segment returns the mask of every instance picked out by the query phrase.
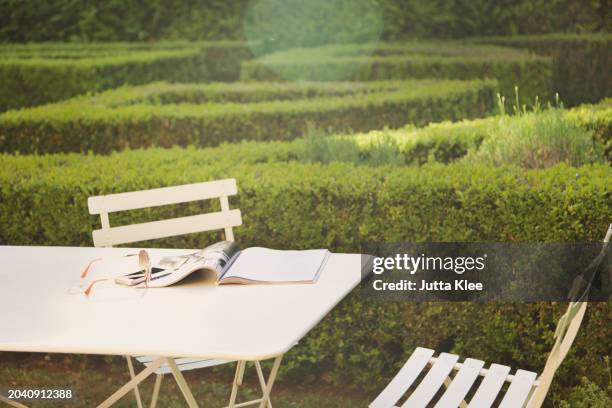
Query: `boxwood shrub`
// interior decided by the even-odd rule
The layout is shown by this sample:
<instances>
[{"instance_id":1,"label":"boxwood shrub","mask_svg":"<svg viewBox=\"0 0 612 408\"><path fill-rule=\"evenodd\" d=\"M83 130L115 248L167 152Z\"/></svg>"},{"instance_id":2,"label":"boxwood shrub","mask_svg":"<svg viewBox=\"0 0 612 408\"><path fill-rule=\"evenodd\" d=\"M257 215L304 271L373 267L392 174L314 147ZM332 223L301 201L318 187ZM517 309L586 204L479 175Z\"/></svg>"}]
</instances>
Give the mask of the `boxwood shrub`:
<instances>
[{"instance_id":1,"label":"boxwood shrub","mask_svg":"<svg viewBox=\"0 0 612 408\"><path fill-rule=\"evenodd\" d=\"M239 194L231 199L231 206L242 209L244 225L235 229L236 239L244 246L260 245L278 248L302 248L325 247L337 252L357 252L365 241L565 241L600 240L610 221L611 205L609 189L612 171L606 164L574 168L562 165L544 170L522 170L517 168L429 164L420 168L355 166L347 164L323 165L291 163L240 164L229 159L211 162L202 150L176 148L117 152L107 156L68 154L0 156L0 244L39 245L91 245L91 230L99 227L98 217L87 215L87 196L233 177L238 179ZM554 323L564 308L564 304L380 303L366 302L355 293L347 298L288 354L281 375L301 382L317 379L378 392L417 345L538 371L542 368L553 339ZM584 374L599 385L606 384L608 374L604 358L611 350L609 305L591 305L576 344L555 380L553 393L570 387ZM111 215L111 225L190 214L213 207L194 203ZM221 236L217 234L198 234L143 243L147 245L171 247L201 247Z\"/></svg>"},{"instance_id":2,"label":"boxwood shrub","mask_svg":"<svg viewBox=\"0 0 612 408\"><path fill-rule=\"evenodd\" d=\"M22 45L12 44L0 45L0 75L3 79L0 83L0 111L62 100L89 92L96 92L126 84L141 84L158 80L198 82L233 80L238 78L241 60L250 58L250 52L243 42L196 43L175 42L154 44L142 43L62 44L30 44Z\"/></svg>"},{"instance_id":3,"label":"boxwood shrub","mask_svg":"<svg viewBox=\"0 0 612 408\"><path fill-rule=\"evenodd\" d=\"M447 78L458 79L493 78L499 81L497 91L504 95L514 95L514 87L518 86L525 101L533 102L536 95L542 100L550 97L551 63L549 58L536 56L529 52L509 48L468 44L456 42L410 42L354 45L338 45L288 50L266 55L262 57L243 62L241 76L243 80L255 79L260 80L375 80L403 78Z\"/></svg>"},{"instance_id":4,"label":"boxwood shrub","mask_svg":"<svg viewBox=\"0 0 612 408\"><path fill-rule=\"evenodd\" d=\"M289 141L244 141L240 143L224 143L220 146L203 149L199 152L199 163L212 163L227 159L237 163L250 164L293 161L321 163L338 162L349 162L373 166L389 164L419 166L429 162L450 163L464 158L469 152L478 150L484 140L501 136L505 129L519 126L532 115L545 115L547 111L519 116L498 116L454 122L433 123L421 128L409 125L399 129L387 129L355 134L328 135L316 128L304 137ZM583 127L589 131L593 140L593 147L605 151L606 160L612 163L612 100L606 100L596 105L584 105L564 111L560 111L568 122ZM533 131L536 136L540 129L535 128Z\"/></svg>"},{"instance_id":5,"label":"boxwood shrub","mask_svg":"<svg viewBox=\"0 0 612 408\"><path fill-rule=\"evenodd\" d=\"M520 125L522 121L529 120L529 116L538 115L543 113L532 112L522 116L499 116L455 122L434 123L420 129L409 126L395 130L374 131L362 134L346 136L358 144L366 157L369 150L377 148L385 139L395 146L398 153L406 164L417 165L432 161L444 163L449 163L462 158L471 150L477 149L486 138L492 138L496 137L507 128ZM612 99L607 99L598 104L592 105L582 105L563 112L565 119L569 122L583 127L590 131L594 144L598 145L596 150L602 150L607 161L612 163ZM534 136L538 136L539 129L532 129Z\"/></svg>"},{"instance_id":6,"label":"boxwood shrub","mask_svg":"<svg viewBox=\"0 0 612 408\"><path fill-rule=\"evenodd\" d=\"M264 84L241 83L219 84L182 84L154 83L138 87L128 87L35 108L11 111L0 114L0 151L39 152L90 151L104 153L129 147L187 145L213 146L225 141L252 140L291 139L301 135L312 125L330 131L364 131L386 127L396 128L408 124L422 125L435 121L486 116L492 109L495 83L490 81L421 80L416 81L375 82L367 84L348 83Z\"/></svg>"},{"instance_id":7,"label":"boxwood shrub","mask_svg":"<svg viewBox=\"0 0 612 408\"><path fill-rule=\"evenodd\" d=\"M240 228L241 241L250 245L257 242L272 246L292 245L299 248L322 245L338 250L356 250L363 240L479 240L563 240L599 238L599 225L610 215L609 184L612 169L604 164L576 169L562 166L540 171L524 171L502 167L430 164L420 168L389 166L374 167L337 163L327 166L291 162L241 163L234 157L214 157L208 149L174 148L125 151L105 156L71 154L31 155L0 155L2 198L0 205L0 243L85 245L90 243L90 231L98 220L87 215L86 198L91 195L134 190L228 177L237 177L241 191L236 203L244 212L245 226ZM199 246L196 241L176 241L174 245Z\"/></svg>"},{"instance_id":8,"label":"boxwood shrub","mask_svg":"<svg viewBox=\"0 0 612 408\"><path fill-rule=\"evenodd\" d=\"M610 72L612 41L612 34L549 34L545 35L527 35L507 37L486 37L474 40L479 43L516 47L531 50L539 54L551 57L553 61L552 68L552 81L554 90L560 93L561 97L565 103L571 106L581 103L596 102L603 98L612 96L612 76Z\"/></svg>"}]
</instances>

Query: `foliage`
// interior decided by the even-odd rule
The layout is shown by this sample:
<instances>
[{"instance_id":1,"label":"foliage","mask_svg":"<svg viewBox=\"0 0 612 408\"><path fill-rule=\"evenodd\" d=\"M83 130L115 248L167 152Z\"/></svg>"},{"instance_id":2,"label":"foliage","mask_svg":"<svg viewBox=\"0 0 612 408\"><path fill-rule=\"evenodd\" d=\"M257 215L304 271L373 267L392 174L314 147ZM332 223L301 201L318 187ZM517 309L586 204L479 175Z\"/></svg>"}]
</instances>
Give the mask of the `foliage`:
<instances>
[{"instance_id":1,"label":"foliage","mask_svg":"<svg viewBox=\"0 0 612 408\"><path fill-rule=\"evenodd\" d=\"M50 244L82 245L90 243L90 232L98 220L87 215L86 198L91 195L134 190L228 177L237 177L241 192L238 199L245 218L240 240L246 245L293 246L297 248L324 246L336 250L356 250L359 243L368 240L389 241L408 239L416 241L441 239L450 240L547 240L598 239L598 227L609 214L610 166L602 165L578 169L565 166L530 172L503 167L452 165L426 165L419 169L387 166L373 167L334 163L327 166L289 162L239 163L236 157L215 156L219 149L174 148L126 151L105 156L69 154L15 156L1 155L0 241L4 244ZM196 241L180 240L158 243L164 245L192 247ZM150 213L168 215L189 209L162 209Z\"/></svg>"},{"instance_id":2,"label":"foliage","mask_svg":"<svg viewBox=\"0 0 612 408\"><path fill-rule=\"evenodd\" d=\"M439 78L472 79L493 78L497 80L499 85L498 92L509 95L517 84L528 99L533 100L537 94L542 99L546 99L550 96L551 62L547 57L540 57L527 52L510 48L466 44L458 42L439 42L415 41L400 43L379 43L336 45L313 48L301 48L269 54L243 63L241 75L242 80L371 80L421 78Z\"/></svg>"},{"instance_id":3,"label":"foliage","mask_svg":"<svg viewBox=\"0 0 612 408\"><path fill-rule=\"evenodd\" d=\"M333 43L364 43L378 40L383 30L383 19L382 10L377 0L256 0L249 3L244 16L244 38L261 41L260 45L254 49L256 56L280 50L296 47L310 47Z\"/></svg>"},{"instance_id":4,"label":"foliage","mask_svg":"<svg viewBox=\"0 0 612 408\"><path fill-rule=\"evenodd\" d=\"M395 39L408 37L460 37L494 35L534 34L562 32L577 32L610 31L611 16L605 0L598 0L590 2L567 0L498 1L492 0L441 0L433 2L414 0L389 0L383 2L385 9L385 39Z\"/></svg>"},{"instance_id":5,"label":"foliage","mask_svg":"<svg viewBox=\"0 0 612 408\"><path fill-rule=\"evenodd\" d=\"M309 123L330 131L365 131L386 126L397 128L408 123L422 125L434 121L484 116L492 110L494 81L479 81L424 80L413 81L375 82L361 85L349 84L245 84L239 83L210 85L154 83L139 87L126 87L96 95L87 96L36 108L5 112L0 115L0 151L23 152L93 151L103 153L130 147L189 145L210 146L243 139L260 140L287 140L303 135ZM212 102L224 98L227 93L233 101L254 101L250 103L225 102ZM286 93L299 99L286 100Z\"/></svg>"},{"instance_id":6,"label":"foliage","mask_svg":"<svg viewBox=\"0 0 612 408\"><path fill-rule=\"evenodd\" d=\"M302 139L297 141L296 155L298 160L305 163L319 163L328 164L332 162L348 162L357 163L360 159L360 150L358 145L352 140L345 138L335 138L331 137L319 129L308 127L306 136Z\"/></svg>"},{"instance_id":7,"label":"foliage","mask_svg":"<svg viewBox=\"0 0 612 408\"><path fill-rule=\"evenodd\" d=\"M491 44L516 47L531 50L539 54L548 56L553 59L552 70L552 81L554 89L568 106L573 106L580 103L595 102L612 94L612 75L610 75L610 49L612 49L612 35L608 34L592 35L557 35L498 37L481 38L473 41L482 44Z\"/></svg>"},{"instance_id":8,"label":"foliage","mask_svg":"<svg viewBox=\"0 0 612 408\"><path fill-rule=\"evenodd\" d=\"M354 0L339 0L315 3L322 12L301 8L295 13L284 13L282 21L274 20L274 14L287 2L282 0L266 0L257 14L249 11L261 3L244 0L152 0L145 3L134 0L108 0L100 3L83 0L0 0L0 8L4 11L0 16L0 42L63 41L135 41L167 39L242 39L251 34L259 34L288 47L298 46L321 45L321 41L354 42L359 34L369 33L368 26L380 26L378 14L382 14L382 37L391 40L419 37L461 37L477 35L500 35L574 32L610 31L611 15L606 0L527 0L511 1L479 0L440 0L433 2L418 0L361 0L366 12L357 13L353 8ZM275 21L278 27L264 25L258 30L250 30L248 25L258 18L264 21ZM337 10L342 10L344 18L338 18ZM366 19L364 15L374 15Z\"/></svg>"},{"instance_id":9,"label":"foliage","mask_svg":"<svg viewBox=\"0 0 612 408\"><path fill-rule=\"evenodd\" d=\"M599 141L604 147L605 155L609 161L612 161L612 98L608 98L597 104L591 105L582 105L573 109L568 112L568 116L585 126L593 132L594 139Z\"/></svg>"},{"instance_id":10,"label":"foliage","mask_svg":"<svg viewBox=\"0 0 612 408\"><path fill-rule=\"evenodd\" d=\"M382 144L398 153L402 158L401 162L410 165L421 165L428 162L450 163L463 158L471 151L473 155L481 155L478 150L486 139L489 146L498 146L503 153L504 142L508 136L520 132L528 138L548 149L551 145L538 141L537 133L540 129L532 123L545 124L551 121L550 114L554 115L553 123L560 124L560 133L551 135L551 129L546 129L553 142L564 139L571 135L579 135L581 146L585 147L586 161L597 161L601 151L605 151L605 156L608 161L612 161L612 107L609 99L597 105L585 105L566 111L556 110L552 113L545 111L535 111L527 115L511 116L501 116L456 122L433 123L423 128L408 126L401 129L376 131L344 137L354 141L361 148L361 162L372 164L368 159L370 150L378 144ZM483 160L490 162L483 152ZM569 130L574 133L564 133ZM390 158L390 163L396 162Z\"/></svg>"},{"instance_id":11,"label":"foliage","mask_svg":"<svg viewBox=\"0 0 612 408\"><path fill-rule=\"evenodd\" d=\"M91 2L84 0L61 1L45 0L41 1L1 0L0 9L7 11L0 15L0 38L5 42L62 41L146 41L164 39L216 40L223 39L237 39L242 21L242 13L248 2L247 0L228 1L222 0L152 0L145 3L135 0L112 0L101 2Z\"/></svg>"},{"instance_id":12,"label":"foliage","mask_svg":"<svg viewBox=\"0 0 612 408\"><path fill-rule=\"evenodd\" d=\"M485 163L496 165L516 165L527 168L550 167L562 162L576 167L581 165L600 161L603 154L603 147L594 141L591 132L567 117L561 109L551 109L546 111L523 114L518 120L505 116L498 120L497 136L486 138L477 150L468 155L465 159L470 162Z\"/></svg>"},{"instance_id":13,"label":"foliage","mask_svg":"<svg viewBox=\"0 0 612 408\"><path fill-rule=\"evenodd\" d=\"M559 402L559 408L607 408L612 406L612 397L609 396L612 394L612 380L608 385L608 389L604 390L594 382L590 380L586 377L582 377L580 385L573 388L567 400Z\"/></svg>"},{"instance_id":14,"label":"foliage","mask_svg":"<svg viewBox=\"0 0 612 408\"><path fill-rule=\"evenodd\" d=\"M237 79L241 60L251 56L244 43L235 42L202 43L175 42L150 44L106 43L93 45L73 44L46 44L8 45L0 46L0 75L4 79L0 83L0 111L27 106L32 106L65 99L89 92L96 92L126 84L141 84L158 80L204 82Z\"/></svg>"},{"instance_id":15,"label":"foliage","mask_svg":"<svg viewBox=\"0 0 612 408\"><path fill-rule=\"evenodd\" d=\"M199 163L214 163L226 158L236 163L252 164L297 161L308 163L350 162L356 164L374 166L393 164L419 166L430 162L449 163L462 159L471 151L478 149L486 138L503 137L502 131L510 127L522 127L523 118L519 116L505 117L496 116L487 118L452 122L431 123L421 128L410 125L397 129L386 129L354 134L331 134L325 129L319 128L309 121L305 125L305 136L291 141L243 141L239 143L222 142L220 146L199 150ZM229 88L223 83L198 87L174 85L172 89L177 92L166 94L162 93L150 95L143 91L140 95L131 95L144 100L152 100L177 102L178 94L191 101L216 100L223 97L238 101L256 101L263 97L283 98L286 94L297 95L344 95L350 88L338 83L327 83L312 89L307 83L289 85L257 83L251 83ZM564 121L587 130L597 146L607 146L606 160L612 161L610 146L612 141L612 109L608 100L596 105L585 105L563 112ZM204 88L208 91L203 95L200 88ZM128 105L133 102L123 100Z\"/></svg>"}]
</instances>

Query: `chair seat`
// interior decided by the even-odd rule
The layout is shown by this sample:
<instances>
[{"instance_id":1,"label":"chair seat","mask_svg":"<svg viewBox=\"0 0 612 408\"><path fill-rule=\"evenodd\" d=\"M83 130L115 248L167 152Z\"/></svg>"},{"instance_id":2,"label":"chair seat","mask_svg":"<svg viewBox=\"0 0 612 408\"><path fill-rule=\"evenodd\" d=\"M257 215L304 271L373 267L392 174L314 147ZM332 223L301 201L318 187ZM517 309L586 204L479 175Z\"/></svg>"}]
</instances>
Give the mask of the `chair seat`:
<instances>
[{"instance_id":1,"label":"chair seat","mask_svg":"<svg viewBox=\"0 0 612 408\"><path fill-rule=\"evenodd\" d=\"M426 408L444 387L444 393L438 398L434 406L438 408L454 408L459 407L473 387L475 392L471 398L468 407L473 408L486 408L491 406L503 392L504 383L508 382L509 386L505 392L499 408L519 408L524 406L531 393L532 389L537 386L536 373L518 369L514 375L509 375L510 371L509 367L493 363L488 369L484 369L484 361L468 358L462 363L458 363L459 357L448 353L442 353L437 357L433 357L434 350L423 348L417 348L394 378L374 401L370 404L370 408L394 408L398 402L423 373L423 378L401 406L412 408ZM475 386L480 376L485 377L476 388ZM453 370L457 370L456 376L449 377Z\"/></svg>"},{"instance_id":2,"label":"chair seat","mask_svg":"<svg viewBox=\"0 0 612 408\"><path fill-rule=\"evenodd\" d=\"M179 370L184 371L220 365L232 362L232 360L203 359L200 358L175 358L174 360ZM148 366L159 357L156 356L135 356L134 358L141 363ZM166 374L171 373L171 368L165 363L154 371L157 374Z\"/></svg>"}]
</instances>

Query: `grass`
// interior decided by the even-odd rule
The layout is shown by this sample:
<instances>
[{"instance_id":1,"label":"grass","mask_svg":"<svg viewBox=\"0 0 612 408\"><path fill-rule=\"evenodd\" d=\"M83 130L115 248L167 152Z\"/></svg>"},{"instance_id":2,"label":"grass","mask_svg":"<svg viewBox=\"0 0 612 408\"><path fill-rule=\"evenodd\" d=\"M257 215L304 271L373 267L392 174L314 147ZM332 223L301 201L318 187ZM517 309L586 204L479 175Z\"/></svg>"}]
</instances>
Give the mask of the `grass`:
<instances>
[{"instance_id":1,"label":"grass","mask_svg":"<svg viewBox=\"0 0 612 408\"><path fill-rule=\"evenodd\" d=\"M334 135L311 126L305 137L292 141L292 148L298 161L308 163L350 162L356 164L373 166L386 165L419 165L429 162L447 163L458 160L497 166L513 165L525 168L546 168L562 163L577 167L588 164L603 162L605 157L610 162L610 148L609 123L611 114L610 101L606 100L597 105L586 105L566 111L558 96L554 107L549 103L543 106L536 97L533 104L521 103L517 88L514 97L508 102L498 94L499 115L487 118L454 122L431 123L423 128L408 126L395 130L388 129L352 135Z\"/></svg>"},{"instance_id":2,"label":"grass","mask_svg":"<svg viewBox=\"0 0 612 408\"><path fill-rule=\"evenodd\" d=\"M122 357L93 357L80 355L0 353L0 389L15 388L71 388L77 396L68 403L61 403L67 406L76 408L96 406L129 380L126 364ZM331 408L354 407L365 407L374 396L344 389L325 386L316 383L301 385L292 384L282 380L276 381L272 394L272 401L275 407L286 408L297 407L312 408L325 406ZM184 373L198 404L203 407L212 406L224 406L228 403L233 375L233 370L201 369ZM186 404L172 376L167 374L162 382L158 407L185 407ZM260 398L260 391L252 365L247 365L244 386L239 390L238 401ZM144 405L148 406L153 387L154 376L150 376L140 387ZM131 407L135 406L133 394L130 392L117 403L116 408ZM35 408L57 407L58 401L42 401L28 404ZM143 366L137 365L138 371Z\"/></svg>"},{"instance_id":3,"label":"grass","mask_svg":"<svg viewBox=\"0 0 612 408\"><path fill-rule=\"evenodd\" d=\"M593 141L593 136L588 130L571 120L559 109L552 109L542 112L524 113L516 121L508 117L502 117L499 121L497 136L486 138L478 150L467 155L465 159L474 163L490 164L498 166L503 165L515 165L525 168L538 168L549 167L562 163L577 167L592 163L601 162L603 157L603 147Z\"/></svg>"},{"instance_id":4,"label":"grass","mask_svg":"<svg viewBox=\"0 0 612 408\"><path fill-rule=\"evenodd\" d=\"M372 166L391 165L405 165L404 159L401 155L398 143L389 134L385 133L374 139L367 145L367 149L360 145L355 137L345 136L333 136L320 129L310 127L304 137L294 141L297 160L304 163L316 163L329 164L335 162L347 162Z\"/></svg>"}]
</instances>

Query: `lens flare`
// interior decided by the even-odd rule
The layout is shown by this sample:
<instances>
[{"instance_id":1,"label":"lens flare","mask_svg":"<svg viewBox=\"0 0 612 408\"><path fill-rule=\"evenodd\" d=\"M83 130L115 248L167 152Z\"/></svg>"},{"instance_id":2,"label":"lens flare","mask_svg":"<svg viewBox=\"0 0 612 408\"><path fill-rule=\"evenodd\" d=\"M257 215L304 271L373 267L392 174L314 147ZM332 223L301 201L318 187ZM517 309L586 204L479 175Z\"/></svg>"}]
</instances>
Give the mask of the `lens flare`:
<instances>
[{"instance_id":1,"label":"lens flare","mask_svg":"<svg viewBox=\"0 0 612 408\"><path fill-rule=\"evenodd\" d=\"M333 50L333 45L354 43L358 44L375 43L380 39L383 25L382 9L376 0L254 0L249 6L243 20L244 34L254 55L259 57L292 48L308 48L326 46L315 50L306 50L297 57L316 63L319 59L324 62L326 52ZM288 80L296 79L292 73L285 70L277 70L278 63L270 67L280 78ZM339 80L348 78L352 68L345 68L333 74L334 79Z\"/></svg>"}]
</instances>

